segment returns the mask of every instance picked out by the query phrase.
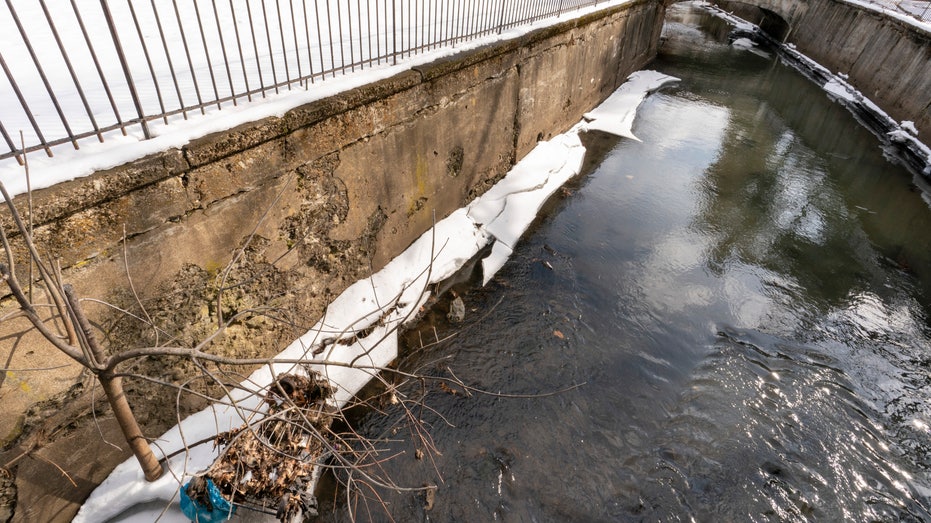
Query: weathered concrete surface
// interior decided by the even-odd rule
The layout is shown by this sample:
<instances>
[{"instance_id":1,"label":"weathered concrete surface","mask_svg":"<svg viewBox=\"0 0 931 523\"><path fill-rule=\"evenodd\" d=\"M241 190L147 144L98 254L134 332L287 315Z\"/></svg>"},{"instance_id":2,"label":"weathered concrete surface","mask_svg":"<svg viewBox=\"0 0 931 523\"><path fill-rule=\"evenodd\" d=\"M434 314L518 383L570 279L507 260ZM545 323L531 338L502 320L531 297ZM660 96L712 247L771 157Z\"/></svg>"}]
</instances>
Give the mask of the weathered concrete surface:
<instances>
[{"instance_id":1,"label":"weathered concrete surface","mask_svg":"<svg viewBox=\"0 0 931 523\"><path fill-rule=\"evenodd\" d=\"M109 351L166 342L182 346L196 344L214 330L218 318L251 308L267 307L273 317L257 315L229 327L210 349L230 356L263 357L275 353L320 318L326 304L348 285L378 269L438 220L485 191L540 140L565 130L655 55L664 14L662 1L640 0L503 42L459 54L293 110L280 118L269 118L194 141L186 146L36 193L33 214L37 243L60 262L64 280L74 285L79 295L105 300L159 325L161 332L118 311L89 301L84 303ZM122 444L98 392L95 403L88 393L94 380L80 374L80 368L28 330L24 319L18 318L0 324L0 345L8 371L0 380L0 440L4 441L0 461L16 473L18 500L15 521L63 521L69 519L92 486L126 455L96 437L95 413L107 440ZM175 391L143 381L127 380L127 392L146 433L154 436L175 422ZM140 360L122 370L141 373L177 386L195 372L190 360ZM203 400L183 395L177 409L182 415L201 406ZM22 244L15 244L20 276L26 275ZM7 297L0 314L14 310Z\"/></svg>"},{"instance_id":2,"label":"weathered concrete surface","mask_svg":"<svg viewBox=\"0 0 931 523\"><path fill-rule=\"evenodd\" d=\"M714 0L720 7L757 24L777 13L789 26L784 40L795 44L800 51L831 70L849 75L849 81L897 121L909 120L914 122L920 137L927 143L931 134L931 33L902 21L841 0Z\"/></svg>"}]
</instances>

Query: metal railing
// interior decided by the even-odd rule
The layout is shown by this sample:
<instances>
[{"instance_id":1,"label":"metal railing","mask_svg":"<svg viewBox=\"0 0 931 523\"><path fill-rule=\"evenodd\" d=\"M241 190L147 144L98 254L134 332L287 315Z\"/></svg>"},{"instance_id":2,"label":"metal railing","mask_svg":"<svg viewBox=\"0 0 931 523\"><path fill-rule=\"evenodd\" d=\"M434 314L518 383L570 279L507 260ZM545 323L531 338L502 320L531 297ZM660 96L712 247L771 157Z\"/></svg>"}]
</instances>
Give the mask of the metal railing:
<instances>
[{"instance_id":1,"label":"metal railing","mask_svg":"<svg viewBox=\"0 0 931 523\"><path fill-rule=\"evenodd\" d=\"M880 6L890 10L910 17L922 22L931 22L931 0L864 0L868 3Z\"/></svg>"},{"instance_id":2,"label":"metal railing","mask_svg":"<svg viewBox=\"0 0 931 523\"><path fill-rule=\"evenodd\" d=\"M24 152L43 151L51 157L56 146L79 148L83 141L130 134L147 140L194 113L222 110L287 90L306 89L326 79L388 63L443 46L450 46L595 4L597 0L15 0L4 0L6 9L0 8L0 101L1 160L14 158L22 164Z\"/></svg>"}]
</instances>

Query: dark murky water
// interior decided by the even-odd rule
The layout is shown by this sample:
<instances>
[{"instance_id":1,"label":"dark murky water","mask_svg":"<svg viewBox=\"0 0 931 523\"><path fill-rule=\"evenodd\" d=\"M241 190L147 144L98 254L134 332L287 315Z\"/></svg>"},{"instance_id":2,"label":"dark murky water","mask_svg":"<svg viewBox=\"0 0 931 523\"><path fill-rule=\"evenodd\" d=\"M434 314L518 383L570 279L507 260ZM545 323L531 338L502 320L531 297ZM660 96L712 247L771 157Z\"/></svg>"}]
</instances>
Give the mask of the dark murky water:
<instances>
[{"instance_id":1,"label":"dark murky water","mask_svg":"<svg viewBox=\"0 0 931 523\"><path fill-rule=\"evenodd\" d=\"M678 5L670 10L663 50L651 68L682 78L682 82L646 99L633 130L644 143L589 135L588 169L546 211L505 268L485 289L460 284L469 315L461 327L429 322L408 337L412 346L457 332L456 338L409 354L402 366L442 376L448 366L465 382L486 391L542 395L581 383L578 389L531 399L455 394L429 383L424 416L440 455L419 461L399 409L363 415L359 429L370 436L391 435L385 453L406 452L385 464L387 473L402 485L439 484L434 508L427 513L418 494L386 494L391 516L398 521L798 521L931 520L931 210L910 175L885 159L877 141L819 89L778 61L728 46L726 25L702 12ZM366 513L360 503L361 519L388 519L383 512ZM420 385L403 389L416 397Z\"/></svg>"}]
</instances>

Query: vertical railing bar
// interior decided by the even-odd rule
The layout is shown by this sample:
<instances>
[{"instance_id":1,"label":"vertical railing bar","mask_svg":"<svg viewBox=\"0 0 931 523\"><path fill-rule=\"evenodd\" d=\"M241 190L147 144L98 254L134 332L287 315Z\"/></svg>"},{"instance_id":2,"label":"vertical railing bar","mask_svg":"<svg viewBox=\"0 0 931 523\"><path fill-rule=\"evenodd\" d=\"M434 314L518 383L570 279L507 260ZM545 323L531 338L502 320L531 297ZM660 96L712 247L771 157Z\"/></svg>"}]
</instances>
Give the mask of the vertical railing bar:
<instances>
[{"instance_id":1,"label":"vertical railing bar","mask_svg":"<svg viewBox=\"0 0 931 523\"><path fill-rule=\"evenodd\" d=\"M416 45L413 36L415 33L415 24L414 22L416 19L413 13L412 9L414 2L413 0L407 0L407 23L408 43L407 47L408 53L408 57L410 57Z\"/></svg>"},{"instance_id":2,"label":"vertical railing bar","mask_svg":"<svg viewBox=\"0 0 931 523\"><path fill-rule=\"evenodd\" d=\"M295 56L298 69L298 85L304 84L304 81L300 56L300 46L298 38L298 34L293 0L289 0L289 9L291 18L292 34L294 39L295 49Z\"/></svg>"},{"instance_id":3,"label":"vertical railing bar","mask_svg":"<svg viewBox=\"0 0 931 523\"><path fill-rule=\"evenodd\" d=\"M462 21L464 17L462 12L463 10L463 0L454 0L454 10L453 35L452 45L454 47L460 42L462 33Z\"/></svg>"},{"instance_id":4,"label":"vertical railing bar","mask_svg":"<svg viewBox=\"0 0 931 523\"><path fill-rule=\"evenodd\" d=\"M332 76L334 79L336 75L336 71L335 52L333 47L332 24L332 19L330 7L330 0L326 0L326 13L328 34L330 51L330 59L331 57L330 67Z\"/></svg>"},{"instance_id":5,"label":"vertical railing bar","mask_svg":"<svg viewBox=\"0 0 931 523\"><path fill-rule=\"evenodd\" d=\"M475 13L473 23L473 28L472 30L474 38L478 38L482 35L484 31L483 16L483 8L484 0L476 0L475 4L473 4L475 7Z\"/></svg>"},{"instance_id":6,"label":"vertical railing bar","mask_svg":"<svg viewBox=\"0 0 931 523\"><path fill-rule=\"evenodd\" d=\"M260 0L262 7L263 22L265 30L266 42L268 50L272 73L272 87L274 87L276 95L280 93L275 64L275 59L274 52L272 48L269 23L266 5L266 0Z\"/></svg>"},{"instance_id":7,"label":"vertical railing bar","mask_svg":"<svg viewBox=\"0 0 931 523\"><path fill-rule=\"evenodd\" d=\"M364 54L363 40L362 21L362 17L361 0L356 0L357 14L357 29L359 37L359 43L360 61L359 59L360 70L364 68L364 61L365 63Z\"/></svg>"},{"instance_id":8,"label":"vertical railing bar","mask_svg":"<svg viewBox=\"0 0 931 523\"><path fill-rule=\"evenodd\" d=\"M71 61L62 42L59 34L46 5L45 0L39 0L39 2L65 63L77 91L96 135L101 143L104 141L98 125L82 88Z\"/></svg>"},{"instance_id":9,"label":"vertical railing bar","mask_svg":"<svg viewBox=\"0 0 931 523\"><path fill-rule=\"evenodd\" d=\"M120 125L121 132L125 136L127 132L117 106L114 97L104 74L95 50L93 45L89 38L85 25L76 5L75 0L71 0L71 4L84 38L98 74L100 80L117 121Z\"/></svg>"},{"instance_id":10,"label":"vertical railing bar","mask_svg":"<svg viewBox=\"0 0 931 523\"><path fill-rule=\"evenodd\" d=\"M485 7L486 13L484 25L485 26L485 30L484 34L491 34L494 30L493 22L495 13L494 6L495 0L485 0Z\"/></svg>"},{"instance_id":11,"label":"vertical railing bar","mask_svg":"<svg viewBox=\"0 0 931 523\"><path fill-rule=\"evenodd\" d=\"M468 18L469 14L464 12L466 8L466 0L458 0L459 4L459 19L457 22L458 29L456 31L457 35L456 42L462 42L465 35L465 22Z\"/></svg>"},{"instance_id":12,"label":"vertical railing bar","mask_svg":"<svg viewBox=\"0 0 931 523\"><path fill-rule=\"evenodd\" d=\"M21 166L25 164L23 154L21 154L15 145L7 131L0 120L0 133L4 138L8 145L10 152L17 162ZM22 131L20 134L22 135Z\"/></svg>"},{"instance_id":13,"label":"vertical railing bar","mask_svg":"<svg viewBox=\"0 0 931 523\"><path fill-rule=\"evenodd\" d=\"M52 157L53 154L30 109L4 58L0 51L0 66L3 70L15 93L19 102L31 124L36 135L43 147L48 157Z\"/></svg>"},{"instance_id":14,"label":"vertical railing bar","mask_svg":"<svg viewBox=\"0 0 931 523\"><path fill-rule=\"evenodd\" d=\"M522 0L512 0L510 5L511 5L510 11L508 16L508 20L505 26L509 29L513 27L517 24L517 20L519 20L523 5L522 4Z\"/></svg>"},{"instance_id":15,"label":"vertical railing bar","mask_svg":"<svg viewBox=\"0 0 931 523\"><path fill-rule=\"evenodd\" d=\"M383 17L385 25L385 40L384 53L385 62L389 64L391 55L389 38L391 38L390 33L388 28L389 18L389 1L393 2L395 0L384 0L384 8ZM391 22L392 31L393 33L394 24L393 19Z\"/></svg>"},{"instance_id":16,"label":"vertical railing bar","mask_svg":"<svg viewBox=\"0 0 931 523\"><path fill-rule=\"evenodd\" d=\"M200 110L202 114L205 114L204 103L200 91L196 73L194 69L186 36L182 23L177 3L177 0L172 0L172 3L178 28L181 35L182 43L192 80L195 88L195 92ZM101 0L102 2L107 0Z\"/></svg>"},{"instance_id":17,"label":"vertical railing bar","mask_svg":"<svg viewBox=\"0 0 931 523\"><path fill-rule=\"evenodd\" d=\"M446 0L437 0L436 13L436 19L434 27L436 27L436 36L433 37L434 49L440 46L443 39L443 27L445 23L443 15L446 5Z\"/></svg>"},{"instance_id":18,"label":"vertical railing bar","mask_svg":"<svg viewBox=\"0 0 931 523\"><path fill-rule=\"evenodd\" d=\"M435 0L426 0L427 3L425 28L426 32L427 49L432 49L434 45L434 41L435 37L434 32L434 6Z\"/></svg>"},{"instance_id":19,"label":"vertical railing bar","mask_svg":"<svg viewBox=\"0 0 931 523\"><path fill-rule=\"evenodd\" d=\"M249 21L250 33L251 39L253 46L254 57L260 82L261 94L264 99L266 96L266 91L264 77L262 73L260 56L258 50L257 37L256 39L254 21L249 0L246 0L247 13Z\"/></svg>"},{"instance_id":20,"label":"vertical railing bar","mask_svg":"<svg viewBox=\"0 0 931 523\"><path fill-rule=\"evenodd\" d=\"M397 11L396 2L399 0L392 0L392 30L391 28L393 45L392 48L392 55L393 65L397 64L397 21Z\"/></svg>"},{"instance_id":21,"label":"vertical railing bar","mask_svg":"<svg viewBox=\"0 0 931 523\"><path fill-rule=\"evenodd\" d=\"M428 47L427 28L427 14L429 6L429 0L417 0L415 12L420 14L420 22L418 26L419 31L418 46L421 53L425 51Z\"/></svg>"},{"instance_id":22,"label":"vertical railing bar","mask_svg":"<svg viewBox=\"0 0 931 523\"><path fill-rule=\"evenodd\" d=\"M218 109L222 109L221 103L219 102L220 96L217 87L213 66L213 62L211 58L206 38L205 32L199 7L198 6L199 0L192 0L195 12L195 15L201 37L202 44L204 48L204 52L207 63L207 67L211 81L211 83L214 93L214 99L218 101L216 103Z\"/></svg>"},{"instance_id":23,"label":"vertical railing bar","mask_svg":"<svg viewBox=\"0 0 931 523\"><path fill-rule=\"evenodd\" d=\"M321 80L325 80L325 62L323 49L322 32L320 24L319 7L319 1L314 1L315 20L317 32L318 45L318 49L320 60L321 76Z\"/></svg>"},{"instance_id":24,"label":"vertical railing bar","mask_svg":"<svg viewBox=\"0 0 931 523\"><path fill-rule=\"evenodd\" d=\"M285 76L288 89L291 90L291 80L289 65L288 54L285 42L285 35L283 23L281 15L280 4L280 0L275 0L276 14L278 18L279 36L282 47L282 51L281 53L285 69Z\"/></svg>"},{"instance_id":25,"label":"vertical railing bar","mask_svg":"<svg viewBox=\"0 0 931 523\"><path fill-rule=\"evenodd\" d=\"M394 63L396 63L399 57L403 59L404 40L403 3L404 0L392 0L392 21L394 44L393 54L394 58Z\"/></svg>"},{"instance_id":26,"label":"vertical railing bar","mask_svg":"<svg viewBox=\"0 0 931 523\"><path fill-rule=\"evenodd\" d=\"M477 15L477 28L478 26L477 36L482 36L485 34L486 26L486 16L487 0L479 0L479 5Z\"/></svg>"},{"instance_id":27,"label":"vertical railing bar","mask_svg":"<svg viewBox=\"0 0 931 523\"><path fill-rule=\"evenodd\" d=\"M239 26L236 19L236 14L233 0L229 0L230 13L234 30L234 34L236 39L237 49L241 66L246 92L247 101L252 102L252 91L249 84L249 77L246 66L241 37L239 30Z\"/></svg>"},{"instance_id":28,"label":"vertical railing bar","mask_svg":"<svg viewBox=\"0 0 931 523\"><path fill-rule=\"evenodd\" d=\"M377 17L376 20L376 34L373 35L372 30L371 23L372 19L371 12L371 2L366 2L366 9L367 31L368 36L367 40L368 44L369 66L371 67L373 59L372 48L372 40L374 36L377 42ZM377 7L377 1L376 3L376 9Z\"/></svg>"},{"instance_id":29,"label":"vertical railing bar","mask_svg":"<svg viewBox=\"0 0 931 523\"><path fill-rule=\"evenodd\" d=\"M500 14L498 18L498 24L496 30L496 34L500 35L503 29L503 25L505 16L506 6L506 0L501 0L501 9L499 10Z\"/></svg>"},{"instance_id":30,"label":"vertical railing bar","mask_svg":"<svg viewBox=\"0 0 931 523\"><path fill-rule=\"evenodd\" d=\"M339 48L340 52L341 68L341 72L345 75L346 67L344 43L343 28L342 15L341 8L339 0L336 0L338 31Z\"/></svg>"},{"instance_id":31,"label":"vertical railing bar","mask_svg":"<svg viewBox=\"0 0 931 523\"><path fill-rule=\"evenodd\" d=\"M468 28L468 35L470 40L475 38L476 32L478 11L476 7L476 0L467 0L469 13L471 13L469 17Z\"/></svg>"},{"instance_id":32,"label":"vertical railing bar","mask_svg":"<svg viewBox=\"0 0 931 523\"><path fill-rule=\"evenodd\" d=\"M132 1L128 0L127 2L138 38L142 47L149 73L152 79L163 120L167 126L168 120L165 107L160 85L159 85L156 74L147 45L144 38L135 8Z\"/></svg>"},{"instance_id":33,"label":"vertical railing bar","mask_svg":"<svg viewBox=\"0 0 931 523\"><path fill-rule=\"evenodd\" d=\"M439 40L444 46L450 39L450 35L452 35L452 25L453 17L450 13L451 7L456 0L449 0L443 3L444 10L443 17L443 37Z\"/></svg>"},{"instance_id":34,"label":"vertical railing bar","mask_svg":"<svg viewBox=\"0 0 931 523\"><path fill-rule=\"evenodd\" d=\"M431 4L433 9L430 19L430 48L434 50L439 42L440 29L442 27L439 25L440 21L440 6L439 4L440 0L432 0Z\"/></svg>"},{"instance_id":35,"label":"vertical railing bar","mask_svg":"<svg viewBox=\"0 0 931 523\"><path fill-rule=\"evenodd\" d=\"M351 0L347 0L347 16L348 18L347 23L349 34L350 63L351 67L351 71L354 72L355 70L354 46L353 42L352 19L352 14L351 9L352 7ZM341 41L342 39L342 34L341 35Z\"/></svg>"},{"instance_id":36,"label":"vertical railing bar","mask_svg":"<svg viewBox=\"0 0 931 523\"><path fill-rule=\"evenodd\" d=\"M447 44L455 46L457 33L458 12L457 7L459 0L451 0L449 8L449 28L447 36Z\"/></svg>"},{"instance_id":37,"label":"vertical railing bar","mask_svg":"<svg viewBox=\"0 0 931 523\"><path fill-rule=\"evenodd\" d=\"M11 15L20 33L37 71L54 106L74 148L79 150L79 146L72 132L55 94L45 73L30 41L10 0L6 0Z\"/></svg>"},{"instance_id":38,"label":"vertical railing bar","mask_svg":"<svg viewBox=\"0 0 931 523\"><path fill-rule=\"evenodd\" d=\"M178 83L177 76L172 58L168 46L165 34L157 8L155 4L155 0L151 0L151 6L155 15L155 19L158 29L166 59L168 63L169 69L178 99L179 106L182 108L182 115L185 120L187 119L187 113L184 109L185 105L183 97Z\"/></svg>"},{"instance_id":39,"label":"vertical railing bar","mask_svg":"<svg viewBox=\"0 0 931 523\"><path fill-rule=\"evenodd\" d=\"M561 16L563 13L563 6L564 0L559 0L559 2L557 16Z\"/></svg>"},{"instance_id":40,"label":"vertical railing bar","mask_svg":"<svg viewBox=\"0 0 931 523\"><path fill-rule=\"evenodd\" d=\"M231 94L233 106L237 106L237 94L233 83L229 57L226 49L224 36L219 16L216 0L211 0L212 7L220 45L225 69ZM235 19L233 19L234 27L235 25Z\"/></svg>"},{"instance_id":41,"label":"vertical railing bar","mask_svg":"<svg viewBox=\"0 0 931 523\"><path fill-rule=\"evenodd\" d=\"M305 40L307 48L307 52L309 72L309 79L311 84L314 83L314 77L312 45L310 39L308 18L307 5L306 0L301 2L304 20L305 36ZM309 86L305 81L305 89Z\"/></svg>"},{"instance_id":42,"label":"vertical railing bar","mask_svg":"<svg viewBox=\"0 0 931 523\"><path fill-rule=\"evenodd\" d=\"M379 24L381 20L378 0L374 0L375 8L375 25L376 25L374 37L375 37L376 49L377 64L381 64L382 57L381 48L381 41L379 29Z\"/></svg>"},{"instance_id":43,"label":"vertical railing bar","mask_svg":"<svg viewBox=\"0 0 931 523\"><path fill-rule=\"evenodd\" d=\"M107 4L107 0L100 0L101 6L121 65L139 120L145 139L150 139L151 137L138 94L129 67L126 57L121 45L111 13Z\"/></svg>"}]
</instances>

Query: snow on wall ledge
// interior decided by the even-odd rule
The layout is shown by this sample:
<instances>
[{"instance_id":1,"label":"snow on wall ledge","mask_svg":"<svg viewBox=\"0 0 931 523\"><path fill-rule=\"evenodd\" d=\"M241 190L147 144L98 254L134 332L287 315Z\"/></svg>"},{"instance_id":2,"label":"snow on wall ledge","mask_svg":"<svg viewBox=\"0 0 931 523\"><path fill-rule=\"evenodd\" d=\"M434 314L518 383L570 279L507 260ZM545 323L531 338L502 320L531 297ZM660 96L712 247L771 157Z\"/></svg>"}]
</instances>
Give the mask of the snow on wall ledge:
<instances>
[{"instance_id":1,"label":"snow on wall ledge","mask_svg":"<svg viewBox=\"0 0 931 523\"><path fill-rule=\"evenodd\" d=\"M633 139L631 129L638 105L651 92L678 79L652 71L640 71L631 75L628 82L572 129L538 145L488 192L439 222L379 272L350 286L331 304L323 320L279 354L277 360L308 360L337 386L335 402L341 407L398 354L397 328L413 316L429 296L429 286L451 276L490 242L495 242L491 254L482 261L485 283L496 273L549 196L580 171L585 152L578 133L595 130ZM166 523L187 521L177 505L177 490L192 475L206 468L218 456L211 440L184 451L184 441L201 441L248 421L242 411L260 407L261 395L276 375L295 370L295 363L274 363L254 371L232 395L240 409L219 402L187 418L158 439L156 448L161 457L183 451L167 460L168 472L155 482L146 481L134 457L124 462L91 494L73 521L78 523L108 520L140 522L158 520ZM317 358L309 354L335 333L347 340L362 332L366 334L351 345L328 343L329 349ZM124 519L119 516L125 512L132 514Z\"/></svg>"}]
</instances>

